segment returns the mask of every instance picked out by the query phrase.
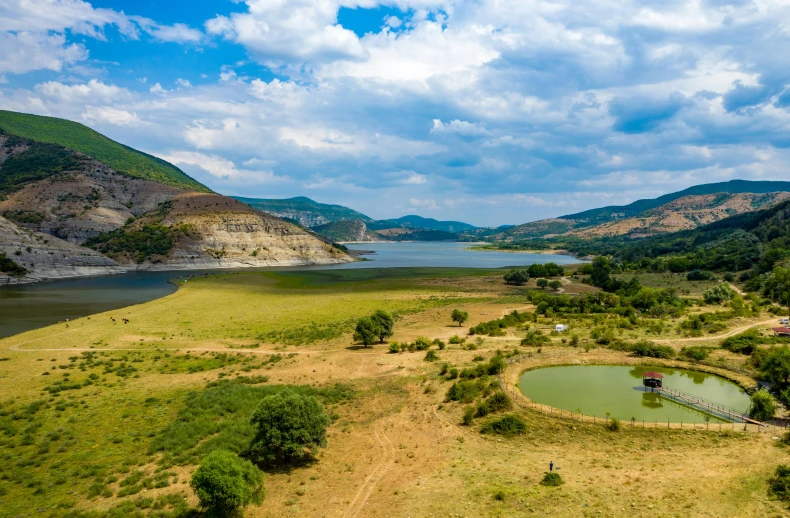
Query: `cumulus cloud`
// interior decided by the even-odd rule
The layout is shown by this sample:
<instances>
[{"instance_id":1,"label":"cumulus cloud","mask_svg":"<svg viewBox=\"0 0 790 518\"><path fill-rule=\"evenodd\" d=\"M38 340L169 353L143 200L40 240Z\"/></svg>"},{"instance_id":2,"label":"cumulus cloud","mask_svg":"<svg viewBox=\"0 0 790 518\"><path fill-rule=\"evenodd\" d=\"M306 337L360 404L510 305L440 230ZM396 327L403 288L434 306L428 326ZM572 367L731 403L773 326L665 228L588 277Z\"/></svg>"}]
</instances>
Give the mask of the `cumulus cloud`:
<instances>
[{"instance_id":1,"label":"cumulus cloud","mask_svg":"<svg viewBox=\"0 0 790 518\"><path fill-rule=\"evenodd\" d=\"M101 102L126 101L130 99L134 96L128 89L105 83L96 79L91 79L89 82L81 84L72 84L68 85L57 81L52 81L41 83L35 86L35 90L43 95L57 100L63 102L73 103L78 102Z\"/></svg>"},{"instance_id":2,"label":"cumulus cloud","mask_svg":"<svg viewBox=\"0 0 790 518\"><path fill-rule=\"evenodd\" d=\"M139 125L141 121L138 115L135 113L110 107L102 107L88 106L82 116L83 120L101 123L106 123L119 126L128 126Z\"/></svg>"}]
</instances>

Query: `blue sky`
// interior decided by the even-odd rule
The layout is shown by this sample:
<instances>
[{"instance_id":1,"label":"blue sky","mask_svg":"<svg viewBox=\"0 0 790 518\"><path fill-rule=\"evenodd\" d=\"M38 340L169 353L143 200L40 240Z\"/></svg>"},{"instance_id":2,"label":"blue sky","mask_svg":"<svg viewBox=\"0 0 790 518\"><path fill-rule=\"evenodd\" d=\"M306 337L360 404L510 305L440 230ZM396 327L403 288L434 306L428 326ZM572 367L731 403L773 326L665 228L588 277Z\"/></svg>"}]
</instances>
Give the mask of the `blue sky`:
<instances>
[{"instance_id":1,"label":"blue sky","mask_svg":"<svg viewBox=\"0 0 790 518\"><path fill-rule=\"evenodd\" d=\"M790 179L790 73L783 49L790 48L790 6L785 0L598 0L581 3L564 0L189 0L37 0L0 0L0 108L62 117L80 121L117 140L169 160L220 193L262 197L306 196L325 202L345 204L379 219L411 213L484 225L519 223L658 195L697 184L732 179Z\"/></svg>"}]
</instances>

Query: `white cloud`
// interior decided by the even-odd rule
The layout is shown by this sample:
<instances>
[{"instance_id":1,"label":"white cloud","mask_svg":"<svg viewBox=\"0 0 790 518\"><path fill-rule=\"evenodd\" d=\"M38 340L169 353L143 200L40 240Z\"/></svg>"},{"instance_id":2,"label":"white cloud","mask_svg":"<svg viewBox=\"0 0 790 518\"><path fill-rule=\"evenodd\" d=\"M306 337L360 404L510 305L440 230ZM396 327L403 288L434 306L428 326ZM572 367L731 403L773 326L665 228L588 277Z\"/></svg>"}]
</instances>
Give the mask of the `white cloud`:
<instances>
[{"instance_id":1,"label":"white cloud","mask_svg":"<svg viewBox=\"0 0 790 518\"><path fill-rule=\"evenodd\" d=\"M137 114L131 112L110 107L101 107L87 106L85 112L81 115L84 120L110 124L120 126L132 126L139 125L141 121Z\"/></svg>"},{"instance_id":2,"label":"white cloud","mask_svg":"<svg viewBox=\"0 0 790 518\"><path fill-rule=\"evenodd\" d=\"M412 198L408 201L412 207L417 208L431 210L437 209L438 207L436 200L432 199L420 199Z\"/></svg>"},{"instance_id":3,"label":"white cloud","mask_svg":"<svg viewBox=\"0 0 790 518\"><path fill-rule=\"evenodd\" d=\"M178 78L176 82L180 86L186 88L188 88L192 86L190 81L186 79Z\"/></svg>"},{"instance_id":4,"label":"white cloud","mask_svg":"<svg viewBox=\"0 0 790 518\"><path fill-rule=\"evenodd\" d=\"M165 95L168 91L167 90L163 88L161 84L157 82L154 86L149 89L149 91L153 94L161 95Z\"/></svg>"},{"instance_id":5,"label":"white cloud","mask_svg":"<svg viewBox=\"0 0 790 518\"><path fill-rule=\"evenodd\" d=\"M479 136L485 136L490 135L490 132L480 125L476 123L471 123L466 121L454 120L448 123L444 123L439 119L433 119L433 125L430 131L431 134L450 134L450 133L468 137Z\"/></svg>"},{"instance_id":6,"label":"white cloud","mask_svg":"<svg viewBox=\"0 0 790 518\"><path fill-rule=\"evenodd\" d=\"M96 79L91 79L88 83L67 85L56 81L51 81L39 84L35 86L36 91L46 96L62 102L100 102L127 101L134 96L128 89L105 83Z\"/></svg>"},{"instance_id":7,"label":"white cloud","mask_svg":"<svg viewBox=\"0 0 790 518\"><path fill-rule=\"evenodd\" d=\"M342 57L360 58L364 53L355 33L337 24L338 2L331 0L246 0L248 13L234 13L229 16L218 16L205 24L208 32L243 45L265 62L273 65L295 59L303 61L320 61Z\"/></svg>"},{"instance_id":8,"label":"white cloud","mask_svg":"<svg viewBox=\"0 0 790 518\"><path fill-rule=\"evenodd\" d=\"M29 32L7 33L0 32L0 72L18 74L38 70L60 71L65 67L87 58L88 53L83 45L66 43L65 37L58 34L42 34Z\"/></svg>"}]
</instances>

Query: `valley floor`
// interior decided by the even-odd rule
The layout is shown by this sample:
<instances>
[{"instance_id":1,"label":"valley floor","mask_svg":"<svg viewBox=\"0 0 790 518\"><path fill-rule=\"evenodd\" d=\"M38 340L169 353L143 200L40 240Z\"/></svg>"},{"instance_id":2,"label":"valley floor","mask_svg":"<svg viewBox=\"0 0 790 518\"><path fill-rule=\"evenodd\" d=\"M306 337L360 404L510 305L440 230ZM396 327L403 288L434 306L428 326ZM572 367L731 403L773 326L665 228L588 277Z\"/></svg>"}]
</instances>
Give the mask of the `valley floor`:
<instances>
[{"instance_id":1,"label":"valley floor","mask_svg":"<svg viewBox=\"0 0 790 518\"><path fill-rule=\"evenodd\" d=\"M455 344L436 352L441 360L427 363L424 351L389 354L387 345L364 347L350 340L355 320L379 308L399 314L393 341L408 342L420 336L447 341L455 335L466 336L468 327L516 311L534 310L524 299L524 289L504 285L501 271L448 269L353 270L215 274L188 281L173 296L36 330L0 341L0 516L126 515L171 512L198 505L187 481L201 456L214 447L242 448L249 439L249 411L261 395L283 384L312 387L333 418L327 445L312 465L266 472L266 498L262 506L245 509L248 517L301 516L373 517L380 516L787 516L787 505L767 497L767 481L778 464L790 463L790 454L768 433L622 429L614 433L601 425L554 418L517 404L515 411L528 423L525 435L509 438L480 434L480 426L492 418L479 418L470 426L460 425L464 404L444 401L451 382L439 374L442 363L459 368L473 366L500 350L542 355L564 350L563 362L634 362L626 353L595 349L584 321L576 323L584 347L572 348L556 335L539 349L520 346L521 336L512 328L503 337L483 337L472 351ZM731 322L731 328L714 335L690 338L691 343L716 345L731 329L765 325L768 315ZM554 489L539 484L552 460L566 483ZM463 328L449 320L453 308L468 310L471 318ZM724 367L743 361L720 350L714 356ZM515 363L502 376L511 388L522 366ZM660 339L680 350L684 338L667 332ZM566 279L566 294L592 289ZM642 338L644 330L625 331L624 338ZM550 328L555 322L541 318L536 327ZM241 398L230 404L229 390Z\"/></svg>"}]
</instances>

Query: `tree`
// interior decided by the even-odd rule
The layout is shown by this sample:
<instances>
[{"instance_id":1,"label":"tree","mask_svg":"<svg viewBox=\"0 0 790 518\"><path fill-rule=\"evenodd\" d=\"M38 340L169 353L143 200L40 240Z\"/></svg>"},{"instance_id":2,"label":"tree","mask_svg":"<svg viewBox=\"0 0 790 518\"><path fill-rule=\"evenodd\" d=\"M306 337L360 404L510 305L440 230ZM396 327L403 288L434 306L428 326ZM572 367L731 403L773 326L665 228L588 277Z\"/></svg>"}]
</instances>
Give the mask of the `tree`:
<instances>
[{"instance_id":1,"label":"tree","mask_svg":"<svg viewBox=\"0 0 790 518\"><path fill-rule=\"evenodd\" d=\"M469 316L468 312L457 309L454 309L451 315L452 321L458 323L460 327L468 320Z\"/></svg>"},{"instance_id":2,"label":"tree","mask_svg":"<svg viewBox=\"0 0 790 518\"><path fill-rule=\"evenodd\" d=\"M370 317L364 317L357 322L354 334L354 340L363 343L367 347L374 342L379 336L380 332L380 328L376 322Z\"/></svg>"},{"instance_id":3,"label":"tree","mask_svg":"<svg viewBox=\"0 0 790 518\"><path fill-rule=\"evenodd\" d=\"M527 271L530 276L535 278L539 277L543 277L547 276L547 272L546 265L540 264L534 264L530 265Z\"/></svg>"},{"instance_id":4,"label":"tree","mask_svg":"<svg viewBox=\"0 0 790 518\"><path fill-rule=\"evenodd\" d=\"M537 280L537 284L541 289L545 289L549 284L549 283L548 279L542 278Z\"/></svg>"},{"instance_id":5,"label":"tree","mask_svg":"<svg viewBox=\"0 0 790 518\"><path fill-rule=\"evenodd\" d=\"M553 262L549 262L545 264L546 276L551 277L564 275L564 268Z\"/></svg>"},{"instance_id":6,"label":"tree","mask_svg":"<svg viewBox=\"0 0 790 518\"><path fill-rule=\"evenodd\" d=\"M522 285L526 284L529 280L530 276L528 272L524 270L514 270L504 275L504 279L507 284L516 285Z\"/></svg>"},{"instance_id":7,"label":"tree","mask_svg":"<svg viewBox=\"0 0 790 518\"><path fill-rule=\"evenodd\" d=\"M371 320L379 327L377 335L382 344L386 338L393 336L394 332L394 324L395 322L393 316L389 313L382 310L378 310L372 315Z\"/></svg>"},{"instance_id":8,"label":"tree","mask_svg":"<svg viewBox=\"0 0 790 518\"><path fill-rule=\"evenodd\" d=\"M317 452L319 447L326 447L326 432L330 420L315 396L302 395L287 389L279 393L265 397L252 415L251 422L258 430L251 443L250 452L255 461L268 464L296 462L311 459Z\"/></svg>"},{"instance_id":9,"label":"tree","mask_svg":"<svg viewBox=\"0 0 790 518\"><path fill-rule=\"evenodd\" d=\"M611 277L612 267L608 258L602 256L598 256L593 260L592 267L592 272L590 278L591 284L602 289L607 289L611 283Z\"/></svg>"},{"instance_id":10,"label":"tree","mask_svg":"<svg viewBox=\"0 0 790 518\"><path fill-rule=\"evenodd\" d=\"M555 291L557 291L562 285L563 284L559 281L557 280L553 280L549 282L548 285L550 287Z\"/></svg>"},{"instance_id":11,"label":"tree","mask_svg":"<svg viewBox=\"0 0 790 518\"><path fill-rule=\"evenodd\" d=\"M790 349L786 346L774 347L765 357L761 363L759 369L762 377L773 385L776 390L782 390L788 387L790 380Z\"/></svg>"},{"instance_id":12,"label":"tree","mask_svg":"<svg viewBox=\"0 0 790 518\"><path fill-rule=\"evenodd\" d=\"M764 285L764 295L770 298L776 302L790 307L790 268L786 268L777 266L766 279Z\"/></svg>"},{"instance_id":13,"label":"tree","mask_svg":"<svg viewBox=\"0 0 790 518\"><path fill-rule=\"evenodd\" d=\"M764 389L760 389L751 396L751 404L749 410L749 416L757 420L764 421L770 420L774 417L777 407L774 399L768 391Z\"/></svg>"},{"instance_id":14,"label":"tree","mask_svg":"<svg viewBox=\"0 0 790 518\"><path fill-rule=\"evenodd\" d=\"M240 458L235 454L226 450L215 450L205 457L191 479L190 485L197 495L201 506L220 516L230 516L237 510L250 504L258 504L262 503L265 492L263 487L264 479L263 473L249 461Z\"/></svg>"}]
</instances>

